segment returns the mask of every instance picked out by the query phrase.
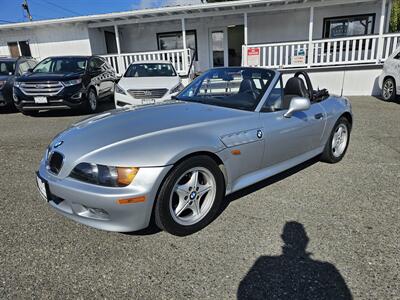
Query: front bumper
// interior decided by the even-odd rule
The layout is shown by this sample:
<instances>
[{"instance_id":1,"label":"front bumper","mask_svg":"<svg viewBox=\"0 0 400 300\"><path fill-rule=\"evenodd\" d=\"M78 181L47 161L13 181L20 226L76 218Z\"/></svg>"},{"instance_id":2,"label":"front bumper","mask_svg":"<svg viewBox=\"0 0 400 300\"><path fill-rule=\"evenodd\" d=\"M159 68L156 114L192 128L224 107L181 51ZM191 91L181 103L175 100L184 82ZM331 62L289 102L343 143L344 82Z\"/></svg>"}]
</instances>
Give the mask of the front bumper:
<instances>
[{"instance_id":1,"label":"front bumper","mask_svg":"<svg viewBox=\"0 0 400 300\"><path fill-rule=\"evenodd\" d=\"M45 96L47 99L47 103L35 103L35 97L33 96L24 94L18 87L14 87L13 92L14 103L17 108L22 111L37 110L64 109L72 109L81 107L86 100L86 90L80 85L75 86L62 88L64 89L56 95L52 96L41 95L39 94L34 96Z\"/></svg>"},{"instance_id":2,"label":"front bumper","mask_svg":"<svg viewBox=\"0 0 400 300\"><path fill-rule=\"evenodd\" d=\"M171 100L171 97L177 94L172 94L166 93L162 98L148 99L138 99L134 98L130 95L129 94L125 95L118 93L114 93L115 104L116 108L121 108L128 105L135 105L133 106L140 105L152 104L156 103Z\"/></svg>"},{"instance_id":3,"label":"front bumper","mask_svg":"<svg viewBox=\"0 0 400 300\"><path fill-rule=\"evenodd\" d=\"M60 214L77 222L96 228L109 231L126 232L131 232L146 228L149 224L153 206L157 193L159 187L163 179L172 166L149 168L141 168L130 186L123 188L112 188L99 186L78 181L71 178L60 178L50 173L46 168L44 160L42 160L39 168L38 175L47 185L48 194L47 199L48 203ZM120 205L117 201L121 199L127 199L144 196L146 201L137 203Z\"/></svg>"}]
</instances>

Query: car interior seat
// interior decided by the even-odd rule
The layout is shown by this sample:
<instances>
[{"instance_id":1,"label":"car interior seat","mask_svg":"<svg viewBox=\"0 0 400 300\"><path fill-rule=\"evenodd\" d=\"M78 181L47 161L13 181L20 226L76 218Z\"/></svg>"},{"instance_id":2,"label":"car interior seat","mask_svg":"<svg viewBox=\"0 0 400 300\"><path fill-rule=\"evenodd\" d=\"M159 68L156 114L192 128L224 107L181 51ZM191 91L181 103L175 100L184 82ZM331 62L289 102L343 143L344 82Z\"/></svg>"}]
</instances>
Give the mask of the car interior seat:
<instances>
[{"instance_id":1,"label":"car interior seat","mask_svg":"<svg viewBox=\"0 0 400 300\"><path fill-rule=\"evenodd\" d=\"M304 82L302 78L296 77L291 77L287 82L284 89L284 95L282 103L282 109L288 109L290 105L291 100L295 97L300 97L309 98L309 94Z\"/></svg>"}]
</instances>

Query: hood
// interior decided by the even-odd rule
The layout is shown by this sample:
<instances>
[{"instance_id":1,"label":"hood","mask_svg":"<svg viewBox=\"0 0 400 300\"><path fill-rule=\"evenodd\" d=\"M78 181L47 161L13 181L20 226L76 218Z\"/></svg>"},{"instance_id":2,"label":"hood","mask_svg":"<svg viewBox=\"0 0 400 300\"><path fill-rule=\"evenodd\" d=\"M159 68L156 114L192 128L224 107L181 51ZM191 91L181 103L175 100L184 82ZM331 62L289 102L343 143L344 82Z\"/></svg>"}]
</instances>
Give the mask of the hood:
<instances>
[{"instance_id":1,"label":"hood","mask_svg":"<svg viewBox=\"0 0 400 300\"><path fill-rule=\"evenodd\" d=\"M0 75L0 81L6 81L12 76L14 75Z\"/></svg>"},{"instance_id":2,"label":"hood","mask_svg":"<svg viewBox=\"0 0 400 300\"><path fill-rule=\"evenodd\" d=\"M174 87L180 83L180 79L177 75L173 77L122 77L118 83L122 88L126 90L133 89L158 89L163 88L170 89Z\"/></svg>"},{"instance_id":3,"label":"hood","mask_svg":"<svg viewBox=\"0 0 400 300\"><path fill-rule=\"evenodd\" d=\"M40 81L62 81L76 79L82 77L83 73L83 72L71 72L67 73L28 73L21 76L17 78L17 81L21 82Z\"/></svg>"},{"instance_id":4,"label":"hood","mask_svg":"<svg viewBox=\"0 0 400 300\"><path fill-rule=\"evenodd\" d=\"M254 113L196 103L176 101L162 104L135 107L107 112L82 121L73 125L54 139L50 146L62 141L62 146L56 149L65 155L65 162L75 165L80 162L89 162L119 166L128 165L140 167L161 166L166 164L169 153L192 147L197 143L205 143L203 136L212 136L214 145L215 141L220 142L219 136L234 128L238 118L248 117ZM172 152L168 149L174 147ZM70 166L70 171L74 166Z\"/></svg>"}]
</instances>

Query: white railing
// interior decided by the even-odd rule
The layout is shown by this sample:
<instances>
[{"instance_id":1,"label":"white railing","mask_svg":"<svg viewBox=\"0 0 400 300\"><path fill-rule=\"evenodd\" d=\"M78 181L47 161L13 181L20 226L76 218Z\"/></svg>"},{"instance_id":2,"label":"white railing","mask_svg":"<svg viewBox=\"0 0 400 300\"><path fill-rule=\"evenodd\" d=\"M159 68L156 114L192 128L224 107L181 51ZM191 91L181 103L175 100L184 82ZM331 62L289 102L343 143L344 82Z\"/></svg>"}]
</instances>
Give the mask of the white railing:
<instances>
[{"instance_id":1,"label":"white railing","mask_svg":"<svg viewBox=\"0 0 400 300\"><path fill-rule=\"evenodd\" d=\"M326 39L307 41L280 43L262 44L243 46L243 65L248 66L255 62L259 62L259 66L263 67L284 69L282 68L310 67L344 65L370 64L374 63L378 64L384 62L400 45L400 33L394 34L386 34L381 37L378 35L371 35L331 39ZM259 48L259 57L255 60L247 56L247 48Z\"/></svg>"},{"instance_id":2,"label":"white railing","mask_svg":"<svg viewBox=\"0 0 400 300\"><path fill-rule=\"evenodd\" d=\"M101 55L101 56L106 59L109 64L115 69L118 74L123 74L131 63L139 61L155 61L159 60L166 61L170 61L173 65L178 73L182 75L186 75L189 74L189 70L193 56L193 49L176 49L178 50L152 51L147 52L125 53L119 54ZM192 72L193 68L191 68L190 72Z\"/></svg>"}]
</instances>

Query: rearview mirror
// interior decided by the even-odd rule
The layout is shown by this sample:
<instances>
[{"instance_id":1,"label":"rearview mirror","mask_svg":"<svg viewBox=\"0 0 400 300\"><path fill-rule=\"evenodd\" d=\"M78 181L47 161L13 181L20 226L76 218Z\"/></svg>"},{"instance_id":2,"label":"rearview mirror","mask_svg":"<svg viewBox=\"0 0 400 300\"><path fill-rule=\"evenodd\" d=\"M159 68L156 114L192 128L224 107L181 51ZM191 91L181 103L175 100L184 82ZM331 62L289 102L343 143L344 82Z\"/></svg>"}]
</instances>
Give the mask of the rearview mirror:
<instances>
[{"instance_id":1,"label":"rearview mirror","mask_svg":"<svg viewBox=\"0 0 400 300\"><path fill-rule=\"evenodd\" d=\"M288 110L284 115L285 118L289 118L292 117L293 113L300 111L304 111L309 109L311 105L311 103L309 99L307 98L299 97L295 97L291 99L290 105Z\"/></svg>"}]
</instances>

